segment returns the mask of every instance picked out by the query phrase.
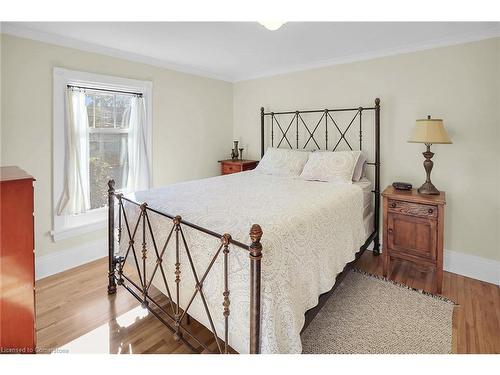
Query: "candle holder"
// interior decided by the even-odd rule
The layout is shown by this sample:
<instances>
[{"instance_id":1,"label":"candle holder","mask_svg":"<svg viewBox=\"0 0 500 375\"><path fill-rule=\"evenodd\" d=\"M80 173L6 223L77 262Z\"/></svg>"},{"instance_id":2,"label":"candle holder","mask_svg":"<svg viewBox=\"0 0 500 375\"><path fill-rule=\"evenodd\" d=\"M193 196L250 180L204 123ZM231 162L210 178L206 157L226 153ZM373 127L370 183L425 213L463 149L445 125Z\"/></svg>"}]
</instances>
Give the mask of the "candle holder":
<instances>
[{"instance_id":1,"label":"candle holder","mask_svg":"<svg viewBox=\"0 0 500 375\"><path fill-rule=\"evenodd\" d=\"M243 154L244 148L239 148L239 154L240 160L243 160Z\"/></svg>"},{"instance_id":2,"label":"candle holder","mask_svg":"<svg viewBox=\"0 0 500 375\"><path fill-rule=\"evenodd\" d=\"M239 155L238 148L238 143L239 143L236 139L234 142L234 148L232 150L231 155L231 159L233 160L237 160Z\"/></svg>"}]
</instances>

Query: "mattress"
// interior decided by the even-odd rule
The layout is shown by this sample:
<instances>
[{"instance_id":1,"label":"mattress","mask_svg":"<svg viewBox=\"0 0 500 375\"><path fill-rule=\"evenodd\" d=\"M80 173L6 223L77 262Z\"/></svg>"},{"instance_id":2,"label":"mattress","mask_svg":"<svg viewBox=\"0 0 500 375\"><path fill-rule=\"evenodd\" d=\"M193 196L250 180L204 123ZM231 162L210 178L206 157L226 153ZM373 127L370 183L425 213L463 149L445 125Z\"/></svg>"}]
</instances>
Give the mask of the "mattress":
<instances>
[{"instance_id":1,"label":"mattress","mask_svg":"<svg viewBox=\"0 0 500 375\"><path fill-rule=\"evenodd\" d=\"M367 239L373 233L374 227L374 201L373 186L372 182L365 177L363 177L360 181L353 183L361 188L363 192L363 220L365 231L365 238Z\"/></svg>"},{"instance_id":2,"label":"mattress","mask_svg":"<svg viewBox=\"0 0 500 375\"><path fill-rule=\"evenodd\" d=\"M268 175L255 171L240 173L175 184L162 188L129 194L127 197L137 202L147 202L149 207L173 215L180 215L183 219L219 233L229 233L234 239L249 244L248 232L252 224L257 223L263 228L262 287L261 353L300 353L302 349L299 335L304 323L304 313L318 303L318 296L332 288L336 276L355 255L366 239L366 230L363 215L365 209L363 184L335 184ZM249 267L248 252L231 245L229 259L230 318L229 344L241 354L249 351ZM203 289L219 338L224 336L224 325L222 301L223 282L222 260L219 256L203 285ZM203 274L220 244L220 240L184 226L183 230L198 274ZM181 250L181 308L186 306L194 290L194 280L185 252ZM172 227L172 221L151 212L150 218L158 247L162 247ZM172 241L167 246L163 261L169 288L174 291L175 245ZM209 328L209 323L202 303L198 295L189 309L189 314ZM155 265L151 239L147 234L146 246L150 255L147 259L148 278ZM136 205L124 204L130 223L135 223L140 213ZM153 285L166 294L168 294L159 271L153 279ZM126 251L128 238L119 245L122 254Z\"/></svg>"},{"instance_id":3,"label":"mattress","mask_svg":"<svg viewBox=\"0 0 500 375\"><path fill-rule=\"evenodd\" d=\"M372 182L365 177L363 177L360 181L352 183L357 186L358 186L362 189L363 193L363 217L365 218L369 216L372 212L373 210L373 204L374 196L372 190L373 190L373 186Z\"/></svg>"}]
</instances>

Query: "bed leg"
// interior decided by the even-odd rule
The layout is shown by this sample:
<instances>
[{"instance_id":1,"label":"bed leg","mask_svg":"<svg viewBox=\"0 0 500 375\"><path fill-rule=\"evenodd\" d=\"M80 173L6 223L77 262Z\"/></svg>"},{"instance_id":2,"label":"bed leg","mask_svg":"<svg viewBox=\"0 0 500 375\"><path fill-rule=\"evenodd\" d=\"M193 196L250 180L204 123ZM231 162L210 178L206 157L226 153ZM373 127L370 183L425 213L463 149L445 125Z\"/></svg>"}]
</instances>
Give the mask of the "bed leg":
<instances>
[{"instance_id":1,"label":"bed leg","mask_svg":"<svg viewBox=\"0 0 500 375\"><path fill-rule=\"evenodd\" d=\"M378 232L374 239L373 243L374 243L373 255L377 256L380 255L380 242Z\"/></svg>"},{"instance_id":2,"label":"bed leg","mask_svg":"<svg viewBox=\"0 0 500 375\"><path fill-rule=\"evenodd\" d=\"M260 353L260 334L261 312L261 269L262 247L260 242L262 235L262 230L260 226L256 224L251 226L250 237L252 242L249 249L250 251L250 327L250 346L249 350L250 354L256 354Z\"/></svg>"},{"instance_id":3,"label":"bed leg","mask_svg":"<svg viewBox=\"0 0 500 375\"><path fill-rule=\"evenodd\" d=\"M374 219L374 230L376 231L376 235L374 239L374 247L373 254L376 256L380 255L380 240L379 236L380 228L380 185L380 122L380 99L376 97L375 102L375 196Z\"/></svg>"},{"instance_id":4,"label":"bed leg","mask_svg":"<svg viewBox=\"0 0 500 375\"><path fill-rule=\"evenodd\" d=\"M116 292L115 270L115 266L114 243L114 202L115 188L114 190L115 180L109 180L108 183L108 289L108 294L115 294Z\"/></svg>"}]
</instances>

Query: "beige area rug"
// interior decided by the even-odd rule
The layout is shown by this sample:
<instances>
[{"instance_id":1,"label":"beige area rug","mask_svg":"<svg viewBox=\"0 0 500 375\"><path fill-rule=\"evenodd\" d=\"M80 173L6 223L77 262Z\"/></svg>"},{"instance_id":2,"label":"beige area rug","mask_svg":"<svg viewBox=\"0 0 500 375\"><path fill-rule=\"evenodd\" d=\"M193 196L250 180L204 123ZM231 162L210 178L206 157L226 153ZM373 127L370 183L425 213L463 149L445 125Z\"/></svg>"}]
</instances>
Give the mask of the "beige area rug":
<instances>
[{"instance_id":1,"label":"beige area rug","mask_svg":"<svg viewBox=\"0 0 500 375\"><path fill-rule=\"evenodd\" d=\"M302 334L303 353L312 354L382 354L413 353L418 354L437 353L451 353L452 345L452 318L454 303L448 299L412 289L377 276L369 275L357 270L351 270L314 319Z\"/></svg>"}]
</instances>

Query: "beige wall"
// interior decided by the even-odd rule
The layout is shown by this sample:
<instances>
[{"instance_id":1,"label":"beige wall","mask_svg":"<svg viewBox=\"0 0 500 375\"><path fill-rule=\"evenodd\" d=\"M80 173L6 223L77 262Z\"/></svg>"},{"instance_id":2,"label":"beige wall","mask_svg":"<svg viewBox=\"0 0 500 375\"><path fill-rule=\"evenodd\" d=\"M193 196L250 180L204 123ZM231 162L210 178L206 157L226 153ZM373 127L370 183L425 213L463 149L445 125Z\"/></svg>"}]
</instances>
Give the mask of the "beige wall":
<instances>
[{"instance_id":1,"label":"beige wall","mask_svg":"<svg viewBox=\"0 0 500 375\"><path fill-rule=\"evenodd\" d=\"M153 81L153 186L160 186L178 181L218 175L218 160L226 156L231 146L232 106L232 84L225 82L191 75L87 52L66 48L2 34L1 39L1 108L1 165L19 165L35 176L36 248L38 257L104 236L103 231L54 243L49 233L52 228L52 75L53 67L57 67L143 80Z\"/></svg>"},{"instance_id":2,"label":"beige wall","mask_svg":"<svg viewBox=\"0 0 500 375\"><path fill-rule=\"evenodd\" d=\"M54 243L49 234L52 224L52 69L55 65L63 68L153 81L153 181L155 186L218 174L217 160L226 156L233 136L240 139L247 149L246 156L259 158L259 107L264 106L267 110L319 108L349 105L370 105L377 95L382 101L382 186L396 180L406 180L418 185L424 181L422 145L408 144L406 140L415 120L429 114L443 119L455 144L433 146L435 166L433 180L437 187L448 192L445 248L500 261L499 239L500 227L500 38L491 40L324 68L232 84L95 54L10 36L3 34L1 38L1 165L18 164L37 177L35 198L36 220L36 244L38 256L47 254L102 237L103 231Z\"/></svg>"},{"instance_id":3,"label":"beige wall","mask_svg":"<svg viewBox=\"0 0 500 375\"><path fill-rule=\"evenodd\" d=\"M260 158L260 122L259 109L262 105L268 110L314 109L347 106L370 105L375 97L381 97L381 129L382 187L396 180L408 181L418 186L425 180L422 153L424 145L405 143L416 120L429 114L443 119L453 141L453 145L436 145L431 149L436 153L434 160L433 181L438 188L447 192L445 248L490 259L500 260L499 237L500 227L500 120L499 99L500 38L360 62L241 82L234 84L234 136L250 146L248 155L253 158Z\"/></svg>"}]
</instances>

